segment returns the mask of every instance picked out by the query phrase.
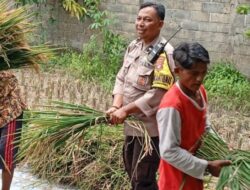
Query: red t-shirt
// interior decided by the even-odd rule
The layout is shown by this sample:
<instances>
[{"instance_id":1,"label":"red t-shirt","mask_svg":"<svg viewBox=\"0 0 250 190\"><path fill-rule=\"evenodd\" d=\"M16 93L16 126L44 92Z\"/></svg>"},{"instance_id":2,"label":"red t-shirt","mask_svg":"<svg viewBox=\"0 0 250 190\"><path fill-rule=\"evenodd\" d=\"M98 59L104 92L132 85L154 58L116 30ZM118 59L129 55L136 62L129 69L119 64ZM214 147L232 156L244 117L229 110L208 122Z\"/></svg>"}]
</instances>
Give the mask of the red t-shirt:
<instances>
[{"instance_id":1,"label":"red t-shirt","mask_svg":"<svg viewBox=\"0 0 250 190\"><path fill-rule=\"evenodd\" d=\"M179 88L176 84L164 95L160 105L160 109L168 108L172 108L176 109L180 113L181 121L181 138L180 147L188 151L199 141L202 135L205 131L206 119L206 105L202 109L198 109L194 104ZM182 185L184 185L183 190L203 190L203 181L188 175L179 170L168 163L165 160L161 159L159 170L160 175L158 183L160 190L179 190ZM203 86L201 86L200 91L206 102L206 94L205 90Z\"/></svg>"}]
</instances>

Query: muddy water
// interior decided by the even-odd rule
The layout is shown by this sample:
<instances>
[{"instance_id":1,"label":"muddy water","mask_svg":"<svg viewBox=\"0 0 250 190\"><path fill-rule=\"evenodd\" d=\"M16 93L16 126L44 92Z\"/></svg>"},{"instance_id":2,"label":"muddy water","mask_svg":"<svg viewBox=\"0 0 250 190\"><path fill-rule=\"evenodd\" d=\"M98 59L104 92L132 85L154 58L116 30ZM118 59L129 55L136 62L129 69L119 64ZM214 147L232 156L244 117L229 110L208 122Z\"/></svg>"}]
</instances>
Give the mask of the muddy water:
<instances>
[{"instance_id":1,"label":"muddy water","mask_svg":"<svg viewBox=\"0 0 250 190\"><path fill-rule=\"evenodd\" d=\"M76 188L72 188L65 186L61 186L49 183L48 181L39 179L30 173L27 167L23 167L21 168L16 168L13 179L11 187L11 190L77 190ZM1 182L0 180L0 184L1 186Z\"/></svg>"}]
</instances>

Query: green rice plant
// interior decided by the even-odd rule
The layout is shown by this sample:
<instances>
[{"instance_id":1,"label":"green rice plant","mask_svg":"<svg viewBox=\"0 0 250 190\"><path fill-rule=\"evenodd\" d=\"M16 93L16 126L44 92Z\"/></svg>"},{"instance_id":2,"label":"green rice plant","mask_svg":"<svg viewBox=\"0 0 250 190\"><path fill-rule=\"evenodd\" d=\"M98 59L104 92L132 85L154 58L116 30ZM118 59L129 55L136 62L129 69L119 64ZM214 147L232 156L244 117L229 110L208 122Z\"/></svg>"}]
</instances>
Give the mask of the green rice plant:
<instances>
[{"instance_id":1,"label":"green rice plant","mask_svg":"<svg viewBox=\"0 0 250 190\"><path fill-rule=\"evenodd\" d=\"M54 106L45 106L48 107L53 107L54 110L50 111L25 111L33 115L30 119L26 119L33 125L35 130L37 130L34 138L35 140L42 139L40 140L46 139L53 142L56 147L66 143L67 140L73 135L77 134L87 128L94 125L103 124L108 124L108 119L103 113L90 108L84 105L76 105L57 101L53 101ZM42 129L39 131L38 129Z\"/></svg>"},{"instance_id":2,"label":"green rice plant","mask_svg":"<svg viewBox=\"0 0 250 190\"><path fill-rule=\"evenodd\" d=\"M127 175L124 171L122 159L123 131L120 126L112 127L107 127L108 123L108 119L106 115L99 111L92 109L85 105L77 105L56 101L52 101L50 105L45 106L46 110L38 111L25 111L26 118L24 120L27 124L22 133L21 146L21 150L18 156L19 160L23 163L27 163L33 172L40 177L59 183L65 183L68 185L73 185L85 190L100 189L106 190L111 189L118 190L123 189L125 190L130 188L130 184ZM145 142L145 151L143 156L151 151L150 142L150 138L145 132L145 138L149 137ZM132 118L130 122L139 130L143 130L140 125Z\"/></svg>"},{"instance_id":3,"label":"green rice plant","mask_svg":"<svg viewBox=\"0 0 250 190\"><path fill-rule=\"evenodd\" d=\"M231 160L232 164L229 166L223 167L220 174L219 179L217 183L216 190L224 190L226 187L232 190L248 190L250 186L250 152L245 150L235 149L230 150L228 146L217 134L213 133L206 133L203 137L201 146L198 150L196 154L199 158L205 159L210 161L215 160Z\"/></svg>"},{"instance_id":4,"label":"green rice plant","mask_svg":"<svg viewBox=\"0 0 250 190\"><path fill-rule=\"evenodd\" d=\"M125 189L129 189L129 181L124 171L121 157L121 153L123 141L121 128L112 128L106 131L107 127L102 125L102 126L91 127L75 135L73 135L68 139L64 145L60 145L55 147L55 143L47 138L34 141L27 141L23 144L29 143L28 149L26 149L26 156L22 162L27 163L35 175L41 178L58 183L70 185L79 187L79 189L89 190L96 189L123 189L119 187L125 187ZM25 135L33 135L28 133Z\"/></svg>"},{"instance_id":5,"label":"green rice plant","mask_svg":"<svg viewBox=\"0 0 250 190\"><path fill-rule=\"evenodd\" d=\"M0 50L0 70L4 70L31 66L38 70L38 64L46 62L53 54L51 49L50 49L44 45L35 45L33 46L29 45L27 35L32 33L37 26L33 23L31 21L33 14L27 13L24 7L14 9L14 8L10 9L10 3L6 0L1 0L0 3L0 45L1 43Z\"/></svg>"}]
</instances>

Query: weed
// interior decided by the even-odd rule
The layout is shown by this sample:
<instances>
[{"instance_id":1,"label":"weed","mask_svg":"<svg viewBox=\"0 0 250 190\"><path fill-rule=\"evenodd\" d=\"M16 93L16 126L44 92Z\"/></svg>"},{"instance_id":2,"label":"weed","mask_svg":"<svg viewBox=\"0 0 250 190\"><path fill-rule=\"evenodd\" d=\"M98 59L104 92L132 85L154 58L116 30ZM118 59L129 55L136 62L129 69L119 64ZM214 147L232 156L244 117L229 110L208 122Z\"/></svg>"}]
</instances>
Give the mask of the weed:
<instances>
[{"instance_id":1,"label":"weed","mask_svg":"<svg viewBox=\"0 0 250 190\"><path fill-rule=\"evenodd\" d=\"M208 98L212 101L214 100L221 106L228 109L241 109L244 111L250 110L250 83L248 79L239 72L233 64L229 63L225 63L221 62L222 63L215 63L211 68L206 78L204 83L210 97Z\"/></svg>"},{"instance_id":2,"label":"weed","mask_svg":"<svg viewBox=\"0 0 250 190\"><path fill-rule=\"evenodd\" d=\"M85 45L83 52L80 53L72 50L66 52L62 52L59 56L52 60L51 61L50 67L59 67L64 68L80 79L98 83L107 90L111 90L114 84L116 74L121 66L126 44L125 40L118 35L106 30L101 34L92 36L88 44Z\"/></svg>"}]
</instances>

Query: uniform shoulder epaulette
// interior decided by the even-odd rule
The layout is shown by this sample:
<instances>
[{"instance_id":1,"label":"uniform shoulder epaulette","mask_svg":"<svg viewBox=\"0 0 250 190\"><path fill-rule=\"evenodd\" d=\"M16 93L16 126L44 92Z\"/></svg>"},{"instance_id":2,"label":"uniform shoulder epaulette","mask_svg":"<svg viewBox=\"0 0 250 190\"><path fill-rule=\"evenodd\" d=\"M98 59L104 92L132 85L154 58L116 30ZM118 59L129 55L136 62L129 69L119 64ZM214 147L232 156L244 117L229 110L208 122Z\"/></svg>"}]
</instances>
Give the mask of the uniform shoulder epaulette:
<instances>
[{"instance_id":1,"label":"uniform shoulder epaulette","mask_svg":"<svg viewBox=\"0 0 250 190\"><path fill-rule=\"evenodd\" d=\"M168 43L167 44L164 49L164 51L168 54L173 54L174 49L172 45Z\"/></svg>"},{"instance_id":2,"label":"uniform shoulder epaulette","mask_svg":"<svg viewBox=\"0 0 250 190\"><path fill-rule=\"evenodd\" d=\"M137 45L137 44L141 42L141 40L140 39L136 39L134 40L129 44L127 50L128 48L128 52L132 51Z\"/></svg>"}]
</instances>

